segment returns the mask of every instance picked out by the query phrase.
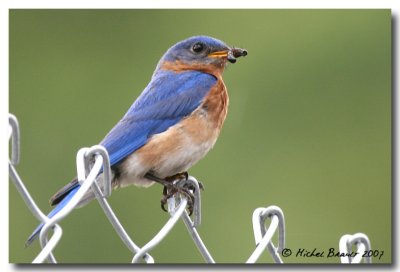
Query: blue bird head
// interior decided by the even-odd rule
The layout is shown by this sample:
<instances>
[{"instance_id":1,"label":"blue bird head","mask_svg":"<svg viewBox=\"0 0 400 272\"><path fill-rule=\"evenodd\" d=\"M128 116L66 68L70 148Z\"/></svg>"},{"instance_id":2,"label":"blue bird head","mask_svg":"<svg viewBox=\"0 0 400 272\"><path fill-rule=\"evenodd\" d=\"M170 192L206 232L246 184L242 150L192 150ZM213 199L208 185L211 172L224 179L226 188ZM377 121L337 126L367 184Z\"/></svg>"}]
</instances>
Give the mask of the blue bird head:
<instances>
[{"instance_id":1,"label":"blue bird head","mask_svg":"<svg viewBox=\"0 0 400 272\"><path fill-rule=\"evenodd\" d=\"M194 36L179 42L174 45L164 54L159 63L158 68L167 62L174 63L179 63L183 65L213 65L221 67L224 67L227 62L235 63L238 57L247 55L247 51L243 49L230 47L220 40L207 36Z\"/></svg>"}]
</instances>

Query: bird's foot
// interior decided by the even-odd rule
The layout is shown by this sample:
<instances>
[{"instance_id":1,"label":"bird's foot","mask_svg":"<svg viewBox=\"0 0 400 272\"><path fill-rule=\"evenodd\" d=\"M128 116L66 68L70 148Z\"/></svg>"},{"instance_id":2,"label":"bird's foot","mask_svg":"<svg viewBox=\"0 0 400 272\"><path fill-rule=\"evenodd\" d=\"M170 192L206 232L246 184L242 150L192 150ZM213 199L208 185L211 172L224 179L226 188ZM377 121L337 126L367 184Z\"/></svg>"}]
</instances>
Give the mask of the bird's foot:
<instances>
[{"instance_id":1,"label":"bird's foot","mask_svg":"<svg viewBox=\"0 0 400 272\"><path fill-rule=\"evenodd\" d=\"M187 207L190 216L193 212L195 198L194 193L196 188L190 184L185 184L179 187L178 182L182 180L188 180L189 176L187 172L183 172L164 178L166 179L161 179L155 176L151 173L146 173L145 177L151 180L158 182L164 186L163 191L163 195L161 199L161 206L162 210L168 212L165 206L167 203L168 199L172 197L178 193L182 194L188 200ZM199 188L204 191L204 186L199 182Z\"/></svg>"},{"instance_id":2,"label":"bird's foot","mask_svg":"<svg viewBox=\"0 0 400 272\"><path fill-rule=\"evenodd\" d=\"M161 206L164 211L167 211L165 207L169 198L170 198L176 194L179 193L186 197L187 201L188 201L187 206L188 211L190 216L192 215L194 207L195 198L194 193L196 189L192 184L186 183L182 187L177 185L177 182L183 180L187 181L189 177L188 172L182 172L165 178L166 181L170 182L169 185L164 186L163 192L163 196L161 200ZM202 191L204 188L200 182L199 186Z\"/></svg>"},{"instance_id":3,"label":"bird's foot","mask_svg":"<svg viewBox=\"0 0 400 272\"><path fill-rule=\"evenodd\" d=\"M192 192L188 187L188 186L184 187L180 187L175 185L175 184L170 183L172 184L169 186L164 186L163 192L163 196L161 199L161 208L166 212L168 212L165 206L167 203L168 199L172 197L176 194L179 193L185 196L188 202L187 203L187 207L189 214L189 216L193 213L193 209L195 200L195 198Z\"/></svg>"}]
</instances>

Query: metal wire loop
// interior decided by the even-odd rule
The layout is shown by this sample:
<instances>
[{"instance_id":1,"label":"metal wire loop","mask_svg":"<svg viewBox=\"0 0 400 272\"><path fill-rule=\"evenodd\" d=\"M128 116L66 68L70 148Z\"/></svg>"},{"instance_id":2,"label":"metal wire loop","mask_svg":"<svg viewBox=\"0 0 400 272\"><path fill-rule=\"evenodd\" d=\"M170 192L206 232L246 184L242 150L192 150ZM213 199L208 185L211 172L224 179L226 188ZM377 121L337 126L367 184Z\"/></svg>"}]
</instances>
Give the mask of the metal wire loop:
<instances>
[{"instance_id":1,"label":"metal wire loop","mask_svg":"<svg viewBox=\"0 0 400 272\"><path fill-rule=\"evenodd\" d=\"M360 263L363 258L362 256L365 251L371 251L371 245L368 236L363 233L357 233L353 235L347 234L342 236L339 242L339 248L341 253L346 253L346 256L341 256L341 262L350 264L355 263ZM354 257L351 256L352 248L354 245L357 249L358 254ZM364 257L365 263L372 263L372 256Z\"/></svg>"},{"instance_id":2,"label":"metal wire loop","mask_svg":"<svg viewBox=\"0 0 400 272\"><path fill-rule=\"evenodd\" d=\"M270 206L266 208L257 208L253 213L253 228L254 232L255 242L257 246L255 250L248 260L247 263L254 263L260 256L263 250L267 248L270 254L273 258L276 263L283 263L283 262L279 254L285 246L285 228L283 212L279 207L275 206ZM278 247L275 247L272 241L272 237L279 227L278 240L279 238L279 243ZM271 222L269 227L267 229L265 222L267 218L271 218Z\"/></svg>"},{"instance_id":3,"label":"metal wire loop","mask_svg":"<svg viewBox=\"0 0 400 272\"><path fill-rule=\"evenodd\" d=\"M265 227L265 222L267 218L271 218L274 214L277 216L279 221L278 228L278 237L279 241L277 250L280 252L285 248L285 223L283 211L277 206L269 206L261 211L260 216L260 222L259 220L260 225L261 235L264 236L267 230L266 225Z\"/></svg>"},{"instance_id":4,"label":"metal wire loop","mask_svg":"<svg viewBox=\"0 0 400 272\"><path fill-rule=\"evenodd\" d=\"M11 129L9 137L11 137L11 143L12 147L11 154L11 164L15 166L19 164L20 158L20 133L19 124L17 119L13 114L9 114L9 125Z\"/></svg>"},{"instance_id":5,"label":"metal wire loop","mask_svg":"<svg viewBox=\"0 0 400 272\"><path fill-rule=\"evenodd\" d=\"M201 191L199 183L195 177L191 176L190 175L186 181L186 179L178 180L177 185L181 187L185 187L194 188L192 191L194 195L193 212L193 227L197 228L201 223Z\"/></svg>"},{"instance_id":6,"label":"metal wire loop","mask_svg":"<svg viewBox=\"0 0 400 272\"><path fill-rule=\"evenodd\" d=\"M84 157L85 159L85 164L86 172L88 173L90 168L97 156L101 156L103 159L103 164L102 168L103 174L102 181L103 181L100 187L103 188L102 193L103 197L108 197L111 195L112 189L111 180L112 182L112 177L110 165L110 162L107 150L102 146L100 145L96 145L86 150Z\"/></svg>"}]
</instances>

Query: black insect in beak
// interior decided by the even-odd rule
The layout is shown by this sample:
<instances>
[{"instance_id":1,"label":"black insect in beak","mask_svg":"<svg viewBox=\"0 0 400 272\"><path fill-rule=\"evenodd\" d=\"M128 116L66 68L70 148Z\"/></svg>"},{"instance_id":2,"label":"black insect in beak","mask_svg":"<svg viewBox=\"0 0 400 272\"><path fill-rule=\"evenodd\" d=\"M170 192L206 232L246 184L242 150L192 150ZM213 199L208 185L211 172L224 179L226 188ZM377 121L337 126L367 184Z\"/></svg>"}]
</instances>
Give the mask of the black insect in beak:
<instances>
[{"instance_id":1,"label":"black insect in beak","mask_svg":"<svg viewBox=\"0 0 400 272\"><path fill-rule=\"evenodd\" d=\"M248 53L247 50L239 48L232 48L228 53L227 60L231 63L235 63L237 58L241 57L242 56L247 56Z\"/></svg>"}]
</instances>

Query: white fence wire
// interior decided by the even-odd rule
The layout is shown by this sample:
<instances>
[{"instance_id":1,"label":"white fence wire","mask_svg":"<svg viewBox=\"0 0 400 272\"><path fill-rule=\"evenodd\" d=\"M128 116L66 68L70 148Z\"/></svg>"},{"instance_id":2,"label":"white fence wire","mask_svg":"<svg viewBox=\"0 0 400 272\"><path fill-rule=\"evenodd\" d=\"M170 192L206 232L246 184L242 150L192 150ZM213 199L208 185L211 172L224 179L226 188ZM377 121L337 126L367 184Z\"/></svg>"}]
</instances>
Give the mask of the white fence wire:
<instances>
[{"instance_id":1,"label":"white fence wire","mask_svg":"<svg viewBox=\"0 0 400 272\"><path fill-rule=\"evenodd\" d=\"M88 148L83 148L78 151L76 160L78 181L81 185L77 192L66 205L53 218L48 218L38 207L26 188L14 167L20 162L20 132L17 118L9 113L9 124L10 130L9 137L11 141L11 158L9 162L9 174L17 189L27 206L35 217L44 224L39 236L40 244L42 249L32 263L42 263L46 261L50 263L57 263L53 251L62 237L62 229L58 223L70 213L76 206L87 191L92 189L100 206L124 244L133 254L132 263L155 263L154 258L148 253L154 248L166 237L180 219L182 219L190 235L206 263L215 263L214 259L203 242L196 228L201 224L201 199L199 183L194 177L189 176L188 180L177 180L177 185L182 187L188 185L193 189L194 197L193 220L186 211L188 200L184 194L177 194L168 200L168 210L170 218L156 235L147 243L141 247L135 244L116 216L107 200L111 193L111 174L109 158L106 149L99 145ZM255 263L266 249L276 263L283 263L282 252L285 248L285 223L283 211L278 206L270 206L266 208L257 208L253 213L253 226L256 248L245 263ZM364 259L364 263L372 263L371 256L363 258L361 253L372 249L368 237L364 234L358 233L353 235L346 234L341 237L338 250L346 256L340 258L342 263L359 263ZM96 178L100 172L104 172L103 184L98 184ZM278 232L278 246L273 245L272 238ZM351 257L353 247L361 254ZM269 218L271 222L269 226L265 223ZM51 229L54 233L49 237Z\"/></svg>"}]
</instances>

